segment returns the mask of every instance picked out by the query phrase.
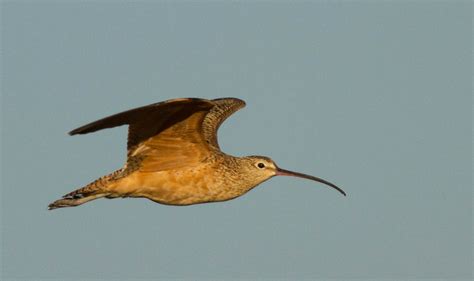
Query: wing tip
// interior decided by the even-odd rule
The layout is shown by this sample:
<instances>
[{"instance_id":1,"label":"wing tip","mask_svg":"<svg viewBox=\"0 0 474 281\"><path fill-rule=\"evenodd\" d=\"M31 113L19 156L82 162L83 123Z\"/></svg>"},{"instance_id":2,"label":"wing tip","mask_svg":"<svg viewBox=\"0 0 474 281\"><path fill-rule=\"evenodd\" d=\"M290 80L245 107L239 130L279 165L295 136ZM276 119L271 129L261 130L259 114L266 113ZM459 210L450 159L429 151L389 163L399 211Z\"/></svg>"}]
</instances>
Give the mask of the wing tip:
<instances>
[{"instance_id":1,"label":"wing tip","mask_svg":"<svg viewBox=\"0 0 474 281\"><path fill-rule=\"evenodd\" d=\"M230 97L226 97L224 98L220 98L214 99L211 101L216 102L229 102L233 103L240 106L238 107L241 108L242 108L246 106L246 102L243 100L238 98Z\"/></svg>"},{"instance_id":2,"label":"wing tip","mask_svg":"<svg viewBox=\"0 0 474 281\"><path fill-rule=\"evenodd\" d=\"M87 127L87 125L85 126L83 126L72 130L67 133L67 134L71 136L79 134L84 134L89 132Z\"/></svg>"}]
</instances>

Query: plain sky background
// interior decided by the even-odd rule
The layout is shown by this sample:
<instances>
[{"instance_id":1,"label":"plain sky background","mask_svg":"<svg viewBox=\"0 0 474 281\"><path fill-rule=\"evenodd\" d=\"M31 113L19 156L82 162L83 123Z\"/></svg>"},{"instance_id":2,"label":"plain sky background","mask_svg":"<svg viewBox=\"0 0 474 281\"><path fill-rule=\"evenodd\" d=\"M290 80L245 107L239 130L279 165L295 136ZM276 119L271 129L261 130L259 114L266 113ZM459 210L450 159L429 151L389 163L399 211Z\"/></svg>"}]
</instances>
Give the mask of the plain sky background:
<instances>
[{"instance_id":1,"label":"plain sky background","mask_svg":"<svg viewBox=\"0 0 474 281\"><path fill-rule=\"evenodd\" d=\"M471 30L472 6L470 1L332 2L291 3L147 2L76 1L71 3L2 1L1 9L2 51L1 142L1 196L2 280L81 280L92 277L99 280L170 279L276 279L375 278L409 279L418 278L469 279L472 275L472 78ZM163 206L144 199L99 200L76 208L47 211L47 203L121 166L125 158L126 127L75 137L66 136L67 131L94 120L127 109L177 97L237 97L246 101L248 106L230 118L219 130L221 148L232 155L269 155L282 167L319 176L339 185L349 193L346 198L323 185L299 179L273 178L240 198L229 202L182 207Z\"/></svg>"}]
</instances>

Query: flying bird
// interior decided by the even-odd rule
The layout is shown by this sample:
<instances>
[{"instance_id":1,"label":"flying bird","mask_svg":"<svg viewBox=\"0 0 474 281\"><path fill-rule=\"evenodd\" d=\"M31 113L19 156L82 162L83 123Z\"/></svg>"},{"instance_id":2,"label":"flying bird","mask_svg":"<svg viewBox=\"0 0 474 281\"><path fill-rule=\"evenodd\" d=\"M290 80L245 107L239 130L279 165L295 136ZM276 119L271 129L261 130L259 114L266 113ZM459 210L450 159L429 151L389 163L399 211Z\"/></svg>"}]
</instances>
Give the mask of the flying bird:
<instances>
[{"instance_id":1,"label":"flying bird","mask_svg":"<svg viewBox=\"0 0 474 281\"><path fill-rule=\"evenodd\" d=\"M346 195L344 191L332 183L317 177L279 168L272 159L264 156L255 156L237 157L226 154L220 150L217 138L217 130L224 120L245 105L245 101L235 98L223 98L210 100L195 98L181 98L156 103L133 109L104 118L73 130L68 134L73 135L91 133L100 130L128 124L127 159L125 165L120 169L102 177L85 186L67 194L49 205L49 209L77 206L98 198L123 198L127 197L146 198L158 203L170 205L187 205L230 200L242 195L261 183L275 176L294 176L319 182L327 185Z\"/></svg>"}]
</instances>

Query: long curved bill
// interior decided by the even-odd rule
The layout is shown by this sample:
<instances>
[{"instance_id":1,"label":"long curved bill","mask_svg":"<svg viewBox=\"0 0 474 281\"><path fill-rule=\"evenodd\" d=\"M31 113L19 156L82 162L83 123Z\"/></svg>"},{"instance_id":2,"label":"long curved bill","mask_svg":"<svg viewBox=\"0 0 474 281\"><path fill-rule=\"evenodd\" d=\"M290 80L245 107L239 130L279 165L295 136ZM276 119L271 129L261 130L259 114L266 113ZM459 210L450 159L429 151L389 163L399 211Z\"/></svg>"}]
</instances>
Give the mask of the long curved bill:
<instances>
[{"instance_id":1,"label":"long curved bill","mask_svg":"<svg viewBox=\"0 0 474 281\"><path fill-rule=\"evenodd\" d=\"M340 188L334 184L323 179L313 176L300 173L287 170L279 168L277 168L277 170L276 175L281 176L291 176L303 178L316 181L327 185L335 189L345 196L346 196L346 193Z\"/></svg>"}]
</instances>

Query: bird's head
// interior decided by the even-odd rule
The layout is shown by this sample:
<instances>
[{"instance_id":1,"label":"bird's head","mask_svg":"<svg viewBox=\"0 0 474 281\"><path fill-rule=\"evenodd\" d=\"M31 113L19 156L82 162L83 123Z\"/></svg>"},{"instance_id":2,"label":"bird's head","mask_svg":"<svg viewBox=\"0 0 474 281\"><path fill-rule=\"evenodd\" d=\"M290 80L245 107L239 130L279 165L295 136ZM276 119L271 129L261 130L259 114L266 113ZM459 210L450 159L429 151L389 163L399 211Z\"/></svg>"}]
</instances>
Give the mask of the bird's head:
<instances>
[{"instance_id":1,"label":"bird's head","mask_svg":"<svg viewBox=\"0 0 474 281\"><path fill-rule=\"evenodd\" d=\"M278 167L273 160L268 157L262 156L250 156L242 158L246 164L244 167L246 174L250 175L253 180L258 182L258 184L271 178L275 176L290 176L303 178L319 182L329 186L335 189L345 196L347 195L342 189L331 183L318 177L313 176L301 173L291 171L283 169Z\"/></svg>"}]
</instances>

